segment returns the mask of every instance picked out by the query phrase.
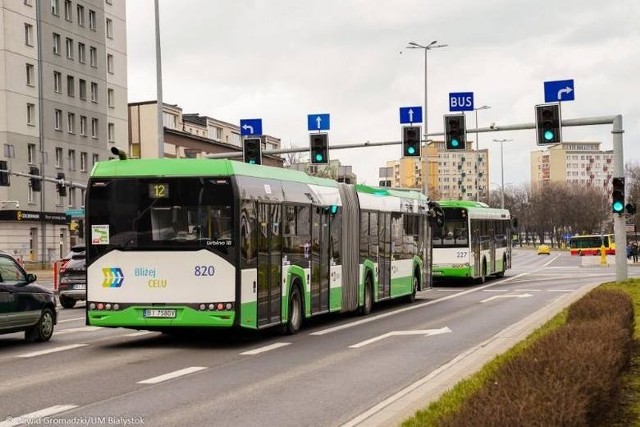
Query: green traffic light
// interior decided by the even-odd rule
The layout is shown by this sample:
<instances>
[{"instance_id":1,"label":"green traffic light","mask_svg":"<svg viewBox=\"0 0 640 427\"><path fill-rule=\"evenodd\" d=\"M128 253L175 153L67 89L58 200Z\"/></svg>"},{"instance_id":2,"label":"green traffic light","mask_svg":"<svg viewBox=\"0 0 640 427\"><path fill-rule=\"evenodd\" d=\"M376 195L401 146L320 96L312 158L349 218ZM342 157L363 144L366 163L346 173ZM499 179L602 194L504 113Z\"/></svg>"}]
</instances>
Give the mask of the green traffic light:
<instances>
[{"instance_id":1,"label":"green traffic light","mask_svg":"<svg viewBox=\"0 0 640 427\"><path fill-rule=\"evenodd\" d=\"M624 203L620 201L615 201L614 203L613 201L612 208L613 212L618 213L622 213L624 209Z\"/></svg>"},{"instance_id":2,"label":"green traffic light","mask_svg":"<svg viewBox=\"0 0 640 427\"><path fill-rule=\"evenodd\" d=\"M546 141L550 141L554 139L554 132L550 130L545 130L544 133L544 138Z\"/></svg>"},{"instance_id":3,"label":"green traffic light","mask_svg":"<svg viewBox=\"0 0 640 427\"><path fill-rule=\"evenodd\" d=\"M320 162L323 161L323 155L319 153L318 152L315 156L315 158L316 162Z\"/></svg>"},{"instance_id":4,"label":"green traffic light","mask_svg":"<svg viewBox=\"0 0 640 427\"><path fill-rule=\"evenodd\" d=\"M407 148L407 153L410 155L412 155L416 153L416 151L415 147L411 147L413 146Z\"/></svg>"},{"instance_id":5,"label":"green traffic light","mask_svg":"<svg viewBox=\"0 0 640 427\"><path fill-rule=\"evenodd\" d=\"M452 139L451 142L451 146L455 148L457 148L460 144L458 140L456 139Z\"/></svg>"}]
</instances>

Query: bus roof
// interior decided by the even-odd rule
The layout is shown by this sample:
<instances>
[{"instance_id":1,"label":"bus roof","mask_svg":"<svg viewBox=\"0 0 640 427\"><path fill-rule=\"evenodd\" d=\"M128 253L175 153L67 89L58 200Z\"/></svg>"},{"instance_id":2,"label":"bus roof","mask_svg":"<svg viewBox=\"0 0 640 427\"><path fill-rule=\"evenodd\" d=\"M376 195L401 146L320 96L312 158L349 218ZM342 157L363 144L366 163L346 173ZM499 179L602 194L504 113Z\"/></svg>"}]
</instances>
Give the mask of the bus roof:
<instances>
[{"instance_id":1,"label":"bus roof","mask_svg":"<svg viewBox=\"0 0 640 427\"><path fill-rule=\"evenodd\" d=\"M481 218L510 219L511 217L510 213L507 209L493 208L486 204L481 202L466 200L440 200L436 202L443 208L465 208L467 211L470 217L477 218Z\"/></svg>"}]
</instances>

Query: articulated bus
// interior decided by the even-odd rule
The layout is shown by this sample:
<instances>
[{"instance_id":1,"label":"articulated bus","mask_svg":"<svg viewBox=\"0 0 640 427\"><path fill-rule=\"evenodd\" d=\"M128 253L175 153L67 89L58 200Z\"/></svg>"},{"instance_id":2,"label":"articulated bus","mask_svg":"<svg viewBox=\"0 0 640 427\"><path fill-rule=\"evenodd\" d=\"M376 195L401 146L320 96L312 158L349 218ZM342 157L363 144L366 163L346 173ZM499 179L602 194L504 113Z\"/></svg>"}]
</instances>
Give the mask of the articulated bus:
<instances>
[{"instance_id":1,"label":"articulated bus","mask_svg":"<svg viewBox=\"0 0 640 427\"><path fill-rule=\"evenodd\" d=\"M412 302L417 291L431 287L429 205L427 197L418 192L345 184L292 170L219 159L128 159L120 151L120 159L96 163L89 179L86 196L87 266L87 325L173 332L187 327L260 329L277 326L285 333L297 333L304 319L325 313L342 312L369 313L376 302L402 297Z\"/></svg>"},{"instance_id":2,"label":"articulated bus","mask_svg":"<svg viewBox=\"0 0 640 427\"><path fill-rule=\"evenodd\" d=\"M507 269L511 267L511 216L508 210L491 208L482 202L453 200L437 201L444 212L444 228L434 227L432 236L433 254L433 260L432 271L434 279L472 279L483 284L487 276L502 277Z\"/></svg>"},{"instance_id":3,"label":"articulated bus","mask_svg":"<svg viewBox=\"0 0 640 427\"><path fill-rule=\"evenodd\" d=\"M577 235L570 237L569 243L571 255L576 255L580 256L587 255L600 255L603 246L606 255L615 255L615 241L614 234L597 234L595 235Z\"/></svg>"}]
</instances>

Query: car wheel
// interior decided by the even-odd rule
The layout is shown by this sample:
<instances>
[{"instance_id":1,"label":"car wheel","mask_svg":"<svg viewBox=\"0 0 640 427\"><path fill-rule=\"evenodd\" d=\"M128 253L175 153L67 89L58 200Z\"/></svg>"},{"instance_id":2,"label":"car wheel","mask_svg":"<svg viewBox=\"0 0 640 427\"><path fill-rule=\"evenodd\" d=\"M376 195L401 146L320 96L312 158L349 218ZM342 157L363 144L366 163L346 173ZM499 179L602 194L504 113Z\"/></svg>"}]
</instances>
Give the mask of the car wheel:
<instances>
[{"instance_id":1,"label":"car wheel","mask_svg":"<svg viewBox=\"0 0 640 427\"><path fill-rule=\"evenodd\" d=\"M60 303L63 308L73 308L76 304L76 300L62 296L60 296L59 301L60 299Z\"/></svg>"},{"instance_id":2,"label":"car wheel","mask_svg":"<svg viewBox=\"0 0 640 427\"><path fill-rule=\"evenodd\" d=\"M53 311L49 308L43 309L39 320L37 324L29 329L25 331L25 337L28 341L37 342L41 342L48 341L53 334L54 326L54 316Z\"/></svg>"}]
</instances>

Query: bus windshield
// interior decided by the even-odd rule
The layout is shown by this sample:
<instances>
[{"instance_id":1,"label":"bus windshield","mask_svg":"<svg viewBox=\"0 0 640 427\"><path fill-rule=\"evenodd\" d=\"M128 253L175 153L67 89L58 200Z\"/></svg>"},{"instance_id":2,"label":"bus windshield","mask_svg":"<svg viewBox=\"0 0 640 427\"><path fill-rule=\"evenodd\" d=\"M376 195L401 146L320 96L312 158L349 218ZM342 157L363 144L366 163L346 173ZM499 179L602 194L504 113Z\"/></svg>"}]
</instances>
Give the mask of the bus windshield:
<instances>
[{"instance_id":1,"label":"bus windshield","mask_svg":"<svg viewBox=\"0 0 640 427\"><path fill-rule=\"evenodd\" d=\"M469 239L468 222L466 210L462 208L447 208L443 208L445 215L445 222L444 227L434 227L432 237L433 247L469 247Z\"/></svg>"},{"instance_id":2,"label":"bus windshield","mask_svg":"<svg viewBox=\"0 0 640 427\"><path fill-rule=\"evenodd\" d=\"M233 225L233 205L232 189L228 180L221 180L198 178L125 179L92 180L88 194L88 205L92 207L87 213L89 222L92 226L91 235L92 243L91 247L100 252L115 249L129 250L140 249L146 250L175 248L192 249L207 247L226 254L234 246Z\"/></svg>"}]
</instances>

